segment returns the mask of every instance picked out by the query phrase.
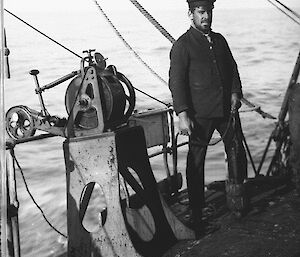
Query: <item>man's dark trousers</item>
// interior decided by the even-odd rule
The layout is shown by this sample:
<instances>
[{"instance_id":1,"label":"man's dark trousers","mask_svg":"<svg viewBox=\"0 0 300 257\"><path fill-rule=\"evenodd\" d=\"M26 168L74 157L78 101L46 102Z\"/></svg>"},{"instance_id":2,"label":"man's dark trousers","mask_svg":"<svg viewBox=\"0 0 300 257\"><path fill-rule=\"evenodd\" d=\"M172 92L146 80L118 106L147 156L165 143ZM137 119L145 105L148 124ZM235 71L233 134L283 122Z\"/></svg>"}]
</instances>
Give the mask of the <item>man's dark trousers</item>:
<instances>
[{"instance_id":1,"label":"man's dark trousers","mask_svg":"<svg viewBox=\"0 0 300 257\"><path fill-rule=\"evenodd\" d=\"M215 129L219 132L222 137L224 136L223 141L228 160L232 152L230 148L232 144L233 132L234 134L233 128L229 123L229 118L198 119L200 118L194 120L194 127L192 131L189 142L189 150L187 158L187 167L186 172L187 184L189 199L190 207L192 210L192 214L193 222L197 225L201 225L202 215L202 209L205 205L204 186L204 168L205 158L207 150L207 146L210 140Z\"/></svg>"}]
</instances>

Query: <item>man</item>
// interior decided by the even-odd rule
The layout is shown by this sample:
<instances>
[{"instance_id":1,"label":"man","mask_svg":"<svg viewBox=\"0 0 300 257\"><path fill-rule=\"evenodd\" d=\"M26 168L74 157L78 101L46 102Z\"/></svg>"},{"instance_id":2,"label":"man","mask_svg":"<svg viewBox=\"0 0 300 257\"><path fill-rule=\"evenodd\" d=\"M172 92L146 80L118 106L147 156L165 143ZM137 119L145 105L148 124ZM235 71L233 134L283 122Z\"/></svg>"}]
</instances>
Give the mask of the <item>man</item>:
<instances>
[{"instance_id":1,"label":"man","mask_svg":"<svg viewBox=\"0 0 300 257\"><path fill-rule=\"evenodd\" d=\"M231 110L237 110L240 106L240 99L242 95L241 83L236 63L225 39L221 34L211 31L212 17L212 11L214 7L214 0L187 0L189 8L189 17L191 20L191 28L179 38L174 44L171 50L170 55L169 86L172 94L174 109L179 118L179 130L181 134L189 136L189 150L187 158L187 164L186 175L190 206L194 225L197 232L203 231L204 224L202 221L202 209L205 203L204 194L204 162L208 144L215 129L221 134L225 147L228 159L232 159L232 140L233 130L229 120ZM244 178L241 176L234 182L241 184Z\"/></svg>"}]
</instances>

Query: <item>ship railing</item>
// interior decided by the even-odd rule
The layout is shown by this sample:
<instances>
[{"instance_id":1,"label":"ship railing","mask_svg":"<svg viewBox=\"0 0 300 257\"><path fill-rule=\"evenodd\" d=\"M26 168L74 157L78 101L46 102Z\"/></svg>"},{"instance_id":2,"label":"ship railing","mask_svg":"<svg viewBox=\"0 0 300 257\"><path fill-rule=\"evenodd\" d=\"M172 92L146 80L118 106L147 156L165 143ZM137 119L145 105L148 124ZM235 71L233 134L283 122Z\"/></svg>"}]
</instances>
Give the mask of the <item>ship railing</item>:
<instances>
[{"instance_id":1,"label":"ship railing","mask_svg":"<svg viewBox=\"0 0 300 257\"><path fill-rule=\"evenodd\" d=\"M187 141L179 144L177 144L178 135L175 131L174 118L174 111L172 107L166 107L168 108L156 109L149 109L133 114L130 118L128 123L130 127L135 126L141 126L144 130L149 159L162 155L163 157L164 169L166 173L166 177L162 180L158 182L158 186L161 193L167 197L178 193L179 190L182 186L182 177L180 173L178 173L177 166L177 149L189 143ZM169 156L172 155L172 166L169 165ZM157 149L157 147L161 147L161 149Z\"/></svg>"}]
</instances>

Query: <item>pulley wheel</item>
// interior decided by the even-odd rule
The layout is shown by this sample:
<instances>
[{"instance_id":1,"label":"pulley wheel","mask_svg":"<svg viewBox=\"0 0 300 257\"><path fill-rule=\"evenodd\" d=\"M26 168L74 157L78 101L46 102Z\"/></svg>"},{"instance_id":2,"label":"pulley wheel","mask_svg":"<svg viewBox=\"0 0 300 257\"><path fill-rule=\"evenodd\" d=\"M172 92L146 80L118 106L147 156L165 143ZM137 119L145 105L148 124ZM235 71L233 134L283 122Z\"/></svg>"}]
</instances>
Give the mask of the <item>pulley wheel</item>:
<instances>
[{"instance_id":1,"label":"pulley wheel","mask_svg":"<svg viewBox=\"0 0 300 257\"><path fill-rule=\"evenodd\" d=\"M29 110L26 106L14 106L7 111L6 116L6 130L9 136L14 139L18 140L19 139L23 139L28 138L34 135L36 130L34 127L34 122Z\"/></svg>"}]
</instances>

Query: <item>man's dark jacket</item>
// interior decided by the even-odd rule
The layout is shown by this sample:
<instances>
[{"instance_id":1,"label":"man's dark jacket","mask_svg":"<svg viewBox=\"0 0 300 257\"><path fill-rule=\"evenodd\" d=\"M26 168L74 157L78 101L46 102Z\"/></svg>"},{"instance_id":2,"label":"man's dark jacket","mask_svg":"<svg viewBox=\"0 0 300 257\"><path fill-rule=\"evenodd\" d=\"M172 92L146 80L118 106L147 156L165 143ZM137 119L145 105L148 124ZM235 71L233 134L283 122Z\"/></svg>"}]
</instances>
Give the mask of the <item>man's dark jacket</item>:
<instances>
[{"instance_id":1,"label":"man's dark jacket","mask_svg":"<svg viewBox=\"0 0 300 257\"><path fill-rule=\"evenodd\" d=\"M192 115L199 118L209 118L226 117L229 115L231 103L231 93L237 93L242 95L241 84L236 63L232 55L228 45L224 37L220 33L211 32L210 35L212 42L210 44L204 34L192 27L188 31L181 36L174 44L171 50L170 57L169 86L172 94L174 109L177 114L183 111L187 111Z\"/></svg>"}]
</instances>

